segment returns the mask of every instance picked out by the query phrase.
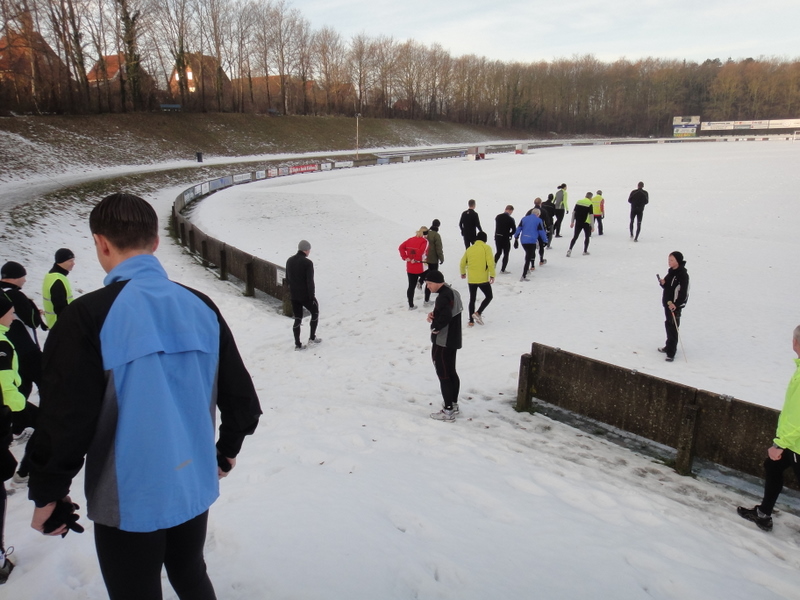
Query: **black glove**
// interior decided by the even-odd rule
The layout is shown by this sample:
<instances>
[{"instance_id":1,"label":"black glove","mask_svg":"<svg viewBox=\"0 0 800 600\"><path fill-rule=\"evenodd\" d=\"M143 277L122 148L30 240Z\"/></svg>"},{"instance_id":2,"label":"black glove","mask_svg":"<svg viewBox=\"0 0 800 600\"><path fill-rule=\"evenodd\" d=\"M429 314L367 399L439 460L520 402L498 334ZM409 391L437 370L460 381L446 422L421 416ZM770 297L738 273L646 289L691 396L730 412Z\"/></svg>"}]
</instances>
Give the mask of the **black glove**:
<instances>
[{"instance_id":1,"label":"black glove","mask_svg":"<svg viewBox=\"0 0 800 600\"><path fill-rule=\"evenodd\" d=\"M67 530L62 534L62 538L66 536L69 530L73 530L77 533L81 533L85 530L78 522L79 515L74 512L80 507L68 499L62 499L57 502L52 514L43 525L43 533L48 534L59 528L63 525L67 525Z\"/></svg>"},{"instance_id":2,"label":"black glove","mask_svg":"<svg viewBox=\"0 0 800 600\"><path fill-rule=\"evenodd\" d=\"M518 249L519 245L518 239L515 239L514 243L513 245L514 249Z\"/></svg>"},{"instance_id":3,"label":"black glove","mask_svg":"<svg viewBox=\"0 0 800 600\"><path fill-rule=\"evenodd\" d=\"M223 472L227 473L232 469L232 465L228 459L218 452L217 455L217 460L218 466Z\"/></svg>"}]
</instances>

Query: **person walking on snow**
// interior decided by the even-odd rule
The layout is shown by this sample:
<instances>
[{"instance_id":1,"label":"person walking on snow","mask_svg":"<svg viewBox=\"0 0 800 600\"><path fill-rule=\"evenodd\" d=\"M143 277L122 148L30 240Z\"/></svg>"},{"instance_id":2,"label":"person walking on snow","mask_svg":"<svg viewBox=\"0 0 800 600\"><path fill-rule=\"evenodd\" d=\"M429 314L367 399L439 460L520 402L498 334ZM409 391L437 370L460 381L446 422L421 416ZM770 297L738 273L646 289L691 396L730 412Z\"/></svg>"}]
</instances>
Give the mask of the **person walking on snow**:
<instances>
[{"instance_id":1,"label":"person walking on snow","mask_svg":"<svg viewBox=\"0 0 800 600\"><path fill-rule=\"evenodd\" d=\"M10 450L12 438L12 415L25 409L26 399L19 390L21 380L18 371L18 358L13 344L6 336L15 318L14 303L4 295L0 295L0 584L5 584L15 565L7 558L13 549L5 546L4 536L7 496L4 482L13 476L18 463Z\"/></svg>"},{"instance_id":2,"label":"person walking on snow","mask_svg":"<svg viewBox=\"0 0 800 600\"><path fill-rule=\"evenodd\" d=\"M574 233L568 250L566 256L570 257L573 248L581 232L585 235L583 255L589 255L588 248L592 230L593 211L591 199L592 197L592 192L587 192L586 196L578 201L573 211L570 227L574 229Z\"/></svg>"},{"instance_id":3,"label":"person walking on snow","mask_svg":"<svg viewBox=\"0 0 800 600\"><path fill-rule=\"evenodd\" d=\"M515 208L511 205L507 205L503 213L496 216L495 220L496 226L494 238L495 242L496 252L494 256L494 262L497 263L502 253L503 257L500 273L505 273L508 262L511 245L511 240L516 229L516 223L512 215Z\"/></svg>"},{"instance_id":4,"label":"person walking on snow","mask_svg":"<svg viewBox=\"0 0 800 600\"><path fill-rule=\"evenodd\" d=\"M75 254L67 248L60 248L55 254L53 266L43 280L42 292L46 324L48 328L52 328L63 310L73 301L73 295L70 283L67 277L75 265Z\"/></svg>"},{"instance_id":5,"label":"person walking on snow","mask_svg":"<svg viewBox=\"0 0 800 600\"><path fill-rule=\"evenodd\" d=\"M479 214L474 210L477 202L473 199L468 200L468 209L462 213L459 223L459 227L465 244L465 248L468 248L475 240L478 232L483 231L480 223Z\"/></svg>"},{"instance_id":6,"label":"person walking on snow","mask_svg":"<svg viewBox=\"0 0 800 600\"><path fill-rule=\"evenodd\" d=\"M428 249L428 242L424 235L428 231L427 227L423 226L416 232L415 236L408 239L400 245L398 249L401 257L406 263L406 268L408 280L407 294L407 298L409 310L417 309L414 303L414 295L416 286L421 274L423 273L425 261Z\"/></svg>"},{"instance_id":7,"label":"person walking on snow","mask_svg":"<svg viewBox=\"0 0 800 600\"><path fill-rule=\"evenodd\" d=\"M672 362L676 353L679 340L679 332L681 313L688 299L689 289L689 276L685 266L686 262L681 252L675 251L668 256L668 262L669 270L663 279L659 278L659 282L663 290L662 297L662 304L665 314L666 343L658 351L667 354L665 361Z\"/></svg>"},{"instance_id":8,"label":"person walking on snow","mask_svg":"<svg viewBox=\"0 0 800 600\"><path fill-rule=\"evenodd\" d=\"M425 261L427 269L420 278L421 282L426 278L428 273L439 269L439 265L443 264L444 256L442 242L439 232L440 222L438 219L434 219L431 226L426 233L426 238L428 242L428 246L427 255ZM426 286L424 292L424 301L426 305L430 302L430 291Z\"/></svg>"},{"instance_id":9,"label":"person walking on snow","mask_svg":"<svg viewBox=\"0 0 800 600\"><path fill-rule=\"evenodd\" d=\"M793 330L792 347L797 357L794 361L796 368L787 388L783 407L778 418L777 431L771 447L767 449L767 457L764 462L765 480L762 502L751 509L739 506L736 511L743 518L753 522L764 531L771 531L773 527L772 513L776 502L783 489L784 481L784 472L791 467L796 479L800 481L800 325Z\"/></svg>"},{"instance_id":10,"label":"person walking on snow","mask_svg":"<svg viewBox=\"0 0 800 600\"><path fill-rule=\"evenodd\" d=\"M597 190L597 192L591 199L593 210L593 219L599 235L603 236L603 222L605 214L604 207L604 200L601 190Z\"/></svg>"},{"instance_id":11,"label":"person walking on snow","mask_svg":"<svg viewBox=\"0 0 800 600\"><path fill-rule=\"evenodd\" d=\"M637 243L640 232L644 209L649 202L649 194L644 188L643 182L639 182L636 189L630 193L628 201L631 206L630 217L630 223L629 228L631 237ZM635 236L633 228L634 220L638 221Z\"/></svg>"},{"instance_id":12,"label":"person walking on snow","mask_svg":"<svg viewBox=\"0 0 800 600\"><path fill-rule=\"evenodd\" d=\"M294 319L293 330L295 345L295 350L302 350L306 348L300 340L301 326L305 307L311 313L309 343L318 344L323 340L316 336L319 317L319 305L315 295L314 269L313 263L308 257L312 248L307 240L301 240L298 244L298 252L287 260L286 267L286 276L289 287L290 297Z\"/></svg>"},{"instance_id":13,"label":"person walking on snow","mask_svg":"<svg viewBox=\"0 0 800 600\"><path fill-rule=\"evenodd\" d=\"M493 299L492 286L495 279L495 265L490 246L486 245L487 237L486 232L479 232L474 244L467 249L462 257L460 265L461 279L467 278L469 290L469 304L468 308L470 317L468 326L472 327L476 321L480 325L484 324L482 316L485 309ZM479 308L475 311L476 297L479 288L483 294L484 298Z\"/></svg>"},{"instance_id":14,"label":"person walking on snow","mask_svg":"<svg viewBox=\"0 0 800 600\"><path fill-rule=\"evenodd\" d=\"M219 480L234 468L245 437L256 430L261 412L255 388L224 318L209 297L170 280L154 253L159 245L159 218L150 204L135 195L119 193L105 197L90 213L89 224L100 265L107 274L104 287L79 298L60 315L44 346L40 411L37 429L31 439L29 497L35 504L31 527L48 536L63 536L70 530L83 531L68 494L73 480L85 463L85 489L89 518L94 521L94 538L100 569L110 598L162 598L162 567L179 599L212 600L216 598L203 555L209 509L219 495Z\"/></svg>"},{"instance_id":15,"label":"person walking on snow","mask_svg":"<svg viewBox=\"0 0 800 600\"><path fill-rule=\"evenodd\" d=\"M427 321L430 325L432 347L431 356L439 382L444 404L442 410L431 414L431 418L448 422L453 422L459 413L458 400L460 389L460 379L456 370L457 351L462 347L462 318L463 306L460 294L444 281L444 276L439 270L431 274L425 283L432 293L438 294L433 311L427 315Z\"/></svg>"},{"instance_id":16,"label":"person walking on snow","mask_svg":"<svg viewBox=\"0 0 800 600\"><path fill-rule=\"evenodd\" d=\"M514 248L518 248L520 241L521 241L525 253L523 273L519 281L527 281L528 270L535 270L535 258L537 242L542 241L547 244L547 237L543 222L532 210L531 213L522 218L515 234Z\"/></svg>"},{"instance_id":17,"label":"person walking on snow","mask_svg":"<svg viewBox=\"0 0 800 600\"><path fill-rule=\"evenodd\" d=\"M554 198L555 212L555 216L556 220L554 226L555 238L561 238L561 224L565 215L569 213L568 203L567 184L563 183L558 188Z\"/></svg>"}]
</instances>

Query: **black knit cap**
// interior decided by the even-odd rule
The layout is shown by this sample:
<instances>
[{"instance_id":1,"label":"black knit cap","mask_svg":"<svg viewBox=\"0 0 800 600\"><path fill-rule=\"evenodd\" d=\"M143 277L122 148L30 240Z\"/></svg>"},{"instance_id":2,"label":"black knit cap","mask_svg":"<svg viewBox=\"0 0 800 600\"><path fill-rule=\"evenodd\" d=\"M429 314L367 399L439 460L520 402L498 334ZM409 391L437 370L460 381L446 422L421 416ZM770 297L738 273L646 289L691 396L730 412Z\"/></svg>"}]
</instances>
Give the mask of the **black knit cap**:
<instances>
[{"instance_id":1,"label":"black knit cap","mask_svg":"<svg viewBox=\"0 0 800 600\"><path fill-rule=\"evenodd\" d=\"M679 264L681 267L685 266L686 262L682 253L678 251L672 251L671 254Z\"/></svg>"},{"instance_id":2,"label":"black knit cap","mask_svg":"<svg viewBox=\"0 0 800 600\"><path fill-rule=\"evenodd\" d=\"M61 248L56 251L55 256L55 263L60 264L76 257L70 249L65 248Z\"/></svg>"},{"instance_id":3,"label":"black knit cap","mask_svg":"<svg viewBox=\"0 0 800 600\"><path fill-rule=\"evenodd\" d=\"M0 269L0 279L16 279L24 277L27 275L25 268L19 263L12 261L7 261Z\"/></svg>"},{"instance_id":4,"label":"black knit cap","mask_svg":"<svg viewBox=\"0 0 800 600\"><path fill-rule=\"evenodd\" d=\"M432 271L426 271L425 276L426 281L429 281L435 283L444 283L444 277L442 273L436 269Z\"/></svg>"}]
</instances>

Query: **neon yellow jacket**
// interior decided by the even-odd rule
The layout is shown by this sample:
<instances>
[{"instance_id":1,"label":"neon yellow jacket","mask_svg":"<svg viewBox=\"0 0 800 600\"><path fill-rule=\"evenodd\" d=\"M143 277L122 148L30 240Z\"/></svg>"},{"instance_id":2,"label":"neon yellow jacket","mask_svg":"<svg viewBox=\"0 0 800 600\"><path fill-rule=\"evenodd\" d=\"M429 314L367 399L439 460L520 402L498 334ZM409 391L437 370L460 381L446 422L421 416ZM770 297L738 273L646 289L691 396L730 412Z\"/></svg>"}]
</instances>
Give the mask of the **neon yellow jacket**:
<instances>
[{"instance_id":1,"label":"neon yellow jacket","mask_svg":"<svg viewBox=\"0 0 800 600\"><path fill-rule=\"evenodd\" d=\"M73 301L73 296L70 283L66 276L60 273L50 272L45 276L42 289L43 301L43 307L45 314L45 320L48 328L52 328L57 321L57 317L53 303L51 293L51 288L56 281L61 281L65 287L67 299L67 305Z\"/></svg>"},{"instance_id":2,"label":"neon yellow jacket","mask_svg":"<svg viewBox=\"0 0 800 600\"><path fill-rule=\"evenodd\" d=\"M791 450L792 452L800 453L800 358L795 359L797 368L789 383L786 394L784 405L779 417L776 435L774 442L779 447Z\"/></svg>"},{"instance_id":3,"label":"neon yellow jacket","mask_svg":"<svg viewBox=\"0 0 800 600\"><path fill-rule=\"evenodd\" d=\"M604 216L605 213L604 208L604 198L600 195L594 195L591 199L593 210L593 216Z\"/></svg>"},{"instance_id":4,"label":"neon yellow jacket","mask_svg":"<svg viewBox=\"0 0 800 600\"><path fill-rule=\"evenodd\" d=\"M17 354L13 345L6 337L8 328L0 324L0 386L2 389L2 402L15 412L20 411L25 408L26 401L24 396L19 392L18 387L21 383L21 379L18 371L18 361Z\"/></svg>"},{"instance_id":5,"label":"neon yellow jacket","mask_svg":"<svg viewBox=\"0 0 800 600\"><path fill-rule=\"evenodd\" d=\"M495 278L495 265L492 250L490 246L481 240L477 240L465 252L461 260L460 267L461 276L467 274L468 283L475 284L486 283L490 278Z\"/></svg>"}]
</instances>

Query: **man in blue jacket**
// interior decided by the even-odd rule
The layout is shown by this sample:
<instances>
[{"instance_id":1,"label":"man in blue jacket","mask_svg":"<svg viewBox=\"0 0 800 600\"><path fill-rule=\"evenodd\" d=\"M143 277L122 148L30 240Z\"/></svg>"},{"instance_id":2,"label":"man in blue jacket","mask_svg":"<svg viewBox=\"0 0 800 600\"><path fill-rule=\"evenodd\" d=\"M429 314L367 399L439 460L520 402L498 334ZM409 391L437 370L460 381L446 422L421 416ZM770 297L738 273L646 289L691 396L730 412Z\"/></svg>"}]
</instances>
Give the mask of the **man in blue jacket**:
<instances>
[{"instance_id":1,"label":"man in blue jacket","mask_svg":"<svg viewBox=\"0 0 800 600\"><path fill-rule=\"evenodd\" d=\"M202 294L171 281L154 254L159 242L157 214L147 202L131 194L114 194L103 199L91 212L90 223L99 262L106 272L105 287L77 299L62 312L44 347L39 424L31 440L29 496L36 504L31 527L49 535L67 534L68 529L82 531L68 495L71 483L86 459L85 489L89 518L94 521L95 543L102 574L111 599L161 598L160 572L163 565L179 598L201 600L216 598L203 557L209 507L219 495L219 479L233 468L245 436L254 433L261 412L257 395L228 326L212 301ZM215 409L220 413L219 437L215 444Z\"/></svg>"},{"instance_id":2,"label":"man in blue jacket","mask_svg":"<svg viewBox=\"0 0 800 600\"><path fill-rule=\"evenodd\" d=\"M520 242L520 237L525 253L525 261L522 275L519 281L527 281L527 275L530 265L530 270L535 270L535 255L537 244L540 240L545 246L548 242L547 234L543 222L536 212L531 211L531 213L523 217L515 233L515 238L514 247L517 248Z\"/></svg>"}]
</instances>

